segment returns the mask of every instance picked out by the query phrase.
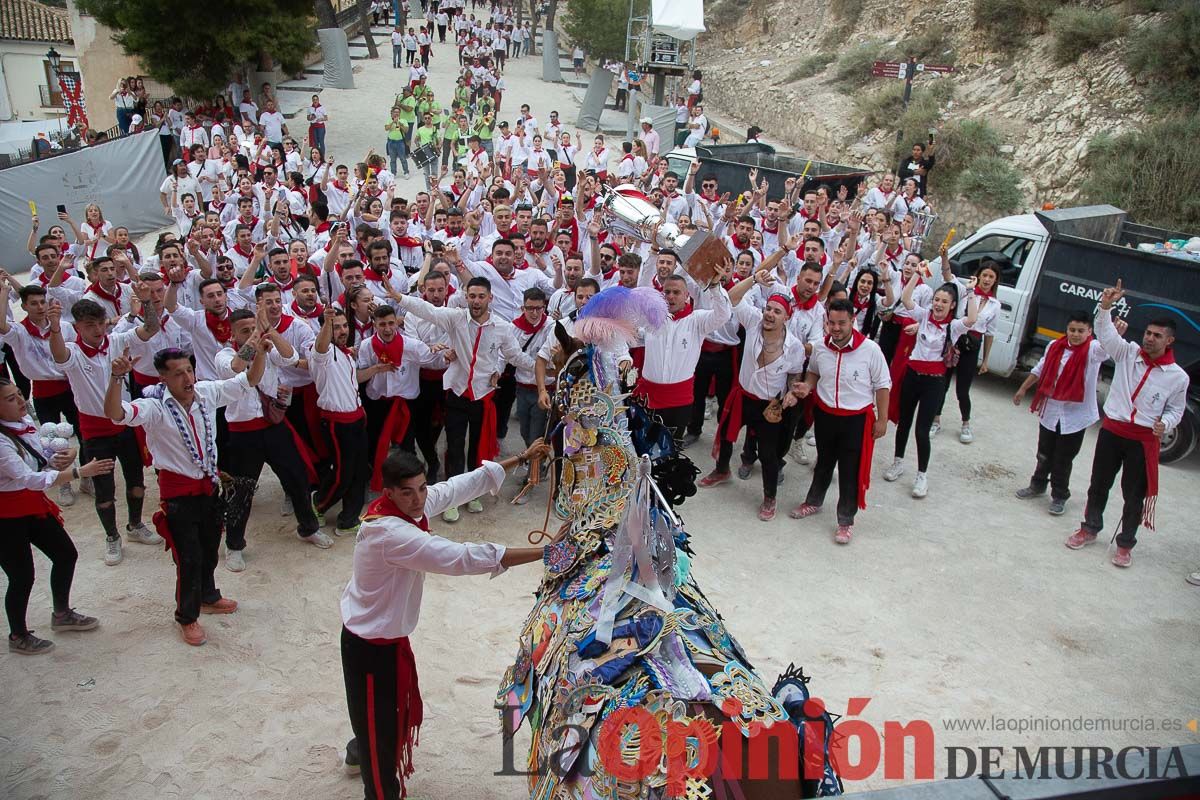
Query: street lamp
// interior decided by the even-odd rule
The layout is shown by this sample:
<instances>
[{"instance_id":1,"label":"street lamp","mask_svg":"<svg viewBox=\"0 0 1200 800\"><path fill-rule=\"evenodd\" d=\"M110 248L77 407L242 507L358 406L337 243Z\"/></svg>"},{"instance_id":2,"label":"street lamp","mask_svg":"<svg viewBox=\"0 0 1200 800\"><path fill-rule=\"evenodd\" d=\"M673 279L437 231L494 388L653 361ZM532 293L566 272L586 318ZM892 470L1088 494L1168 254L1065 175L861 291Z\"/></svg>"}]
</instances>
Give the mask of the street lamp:
<instances>
[{"instance_id":1,"label":"street lamp","mask_svg":"<svg viewBox=\"0 0 1200 800\"><path fill-rule=\"evenodd\" d=\"M46 54L46 57L50 65L53 79L57 80L59 70L61 63L61 56L52 46Z\"/></svg>"}]
</instances>

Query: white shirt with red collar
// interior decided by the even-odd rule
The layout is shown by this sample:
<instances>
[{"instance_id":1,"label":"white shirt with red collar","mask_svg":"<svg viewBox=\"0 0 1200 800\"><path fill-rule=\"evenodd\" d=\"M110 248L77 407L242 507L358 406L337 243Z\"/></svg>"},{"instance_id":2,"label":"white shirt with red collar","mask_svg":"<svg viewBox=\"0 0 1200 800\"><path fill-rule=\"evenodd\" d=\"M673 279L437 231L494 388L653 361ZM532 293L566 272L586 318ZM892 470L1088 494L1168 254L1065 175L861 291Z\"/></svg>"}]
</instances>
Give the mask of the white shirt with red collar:
<instances>
[{"instance_id":1,"label":"white shirt with red collar","mask_svg":"<svg viewBox=\"0 0 1200 800\"><path fill-rule=\"evenodd\" d=\"M131 284L117 282L111 291L97 283L89 284L79 299L91 300L99 304L110 320L130 312L133 293Z\"/></svg>"},{"instance_id":2,"label":"white shirt with red collar","mask_svg":"<svg viewBox=\"0 0 1200 800\"><path fill-rule=\"evenodd\" d=\"M22 372L31 380L40 381L65 381L66 377L60 365L55 362L49 348L49 322L45 327L39 328L27 317L18 322L8 321L9 329L7 333L0 337L0 341L12 348ZM70 342L77 338L72 325L61 325L60 329L65 341Z\"/></svg>"},{"instance_id":3,"label":"white shirt with red collar","mask_svg":"<svg viewBox=\"0 0 1200 800\"><path fill-rule=\"evenodd\" d=\"M764 366L758 364L764 341L762 327L762 312L744 299L733 307L734 319L746 329L746 339L737 378L742 390L761 400L768 400L780 396L787 387L788 376L803 371L805 356L804 348L785 328L782 354Z\"/></svg>"},{"instance_id":4,"label":"white shirt with red collar","mask_svg":"<svg viewBox=\"0 0 1200 800\"><path fill-rule=\"evenodd\" d=\"M104 411L104 400L108 385L112 381L111 364L114 357L120 356L133 340L138 338L135 330L107 335L98 348L92 348L80 340L67 342L68 360L59 364L70 383L75 404L80 416L80 426L85 438L113 435L116 431ZM122 384L122 399L128 399L127 389Z\"/></svg>"},{"instance_id":5,"label":"white shirt with red collar","mask_svg":"<svg viewBox=\"0 0 1200 800\"><path fill-rule=\"evenodd\" d=\"M827 336L816 343L808 363L808 373L819 376L816 389L819 405L838 411L864 411L874 404L876 390L892 387L888 365L878 345L855 330L849 341L842 349L833 344Z\"/></svg>"},{"instance_id":6,"label":"white shirt with red collar","mask_svg":"<svg viewBox=\"0 0 1200 800\"><path fill-rule=\"evenodd\" d=\"M288 341L296 353L304 353L308 351L315 339L315 333L309 325L284 312L275 328L284 339ZM282 385L292 388L307 386L313 382L311 375L306 367L293 365L283 367L280 381Z\"/></svg>"},{"instance_id":7,"label":"white shirt with red collar","mask_svg":"<svg viewBox=\"0 0 1200 800\"><path fill-rule=\"evenodd\" d=\"M400 303L407 313L413 314L443 329L447 335L457 358L448 366L443 379L444 387L459 395L479 400L493 392L492 377L503 372L505 361L519 367L532 367L533 361L531 356L520 351L513 326L497 316L494 310L482 324L471 318L469 310L465 308L436 307L419 298L405 295Z\"/></svg>"},{"instance_id":8,"label":"white shirt with red collar","mask_svg":"<svg viewBox=\"0 0 1200 800\"><path fill-rule=\"evenodd\" d=\"M196 361L195 370L197 378L202 381L220 380L215 365L215 356L231 339L232 333L228 307L223 320L212 319L212 330L209 326L209 314L203 310L196 311L180 305L171 314L172 319L191 337L193 351ZM219 341L217 335L221 337Z\"/></svg>"},{"instance_id":9,"label":"white shirt with red collar","mask_svg":"<svg viewBox=\"0 0 1200 800\"><path fill-rule=\"evenodd\" d=\"M202 125L184 126L179 135L180 148L186 154L192 146L197 144L202 145L206 148L209 147L209 140L208 133Z\"/></svg>"},{"instance_id":10,"label":"white shirt with red collar","mask_svg":"<svg viewBox=\"0 0 1200 800\"><path fill-rule=\"evenodd\" d=\"M539 149L531 148L528 152L526 166L527 173L530 177L534 177L538 175L540 170L550 171L552 164L548 151L543 148Z\"/></svg>"},{"instance_id":11,"label":"white shirt with red collar","mask_svg":"<svg viewBox=\"0 0 1200 800\"><path fill-rule=\"evenodd\" d=\"M951 345L968 330L964 321L958 317L941 323L933 321L931 309L919 306L907 311L902 304L897 312L914 320L919 325L915 343L909 357L909 366L919 373L936 375L945 373L944 355L948 337Z\"/></svg>"},{"instance_id":12,"label":"white shirt with red collar","mask_svg":"<svg viewBox=\"0 0 1200 800\"><path fill-rule=\"evenodd\" d=\"M650 408L665 408L683 404L669 401L677 395L691 397L691 386L704 339L730 319L732 312L728 296L723 288L717 286L704 290L710 296L711 308L693 311L690 305L676 315L670 315L659 329L645 332L645 355L639 383L650 398ZM677 386L686 382L688 386L675 392L668 390L664 394L656 386ZM644 382L655 383L656 387L646 387Z\"/></svg>"},{"instance_id":13,"label":"white shirt with red collar","mask_svg":"<svg viewBox=\"0 0 1200 800\"><path fill-rule=\"evenodd\" d=\"M365 383L367 396L373 400L399 397L407 399L415 399L420 393L419 371L422 364L429 360L430 354L429 347L419 339L399 332L395 333L403 340L403 356L397 369L377 373ZM357 350L357 362L360 370L382 363L376 349L375 341L380 334L376 333L359 343Z\"/></svg>"},{"instance_id":14,"label":"white shirt with red collar","mask_svg":"<svg viewBox=\"0 0 1200 800\"><path fill-rule=\"evenodd\" d=\"M335 415L361 415L362 411L357 374L357 357L353 350L331 343L325 353L318 352L314 343L305 354L308 361L310 373L316 386L318 408L323 412Z\"/></svg>"},{"instance_id":15,"label":"white shirt with red collar","mask_svg":"<svg viewBox=\"0 0 1200 800\"><path fill-rule=\"evenodd\" d=\"M1113 325L1111 311L1097 307L1094 327L1095 335L1114 362L1112 385L1104 405L1104 412L1107 418L1151 428L1161 419L1168 433L1180 423L1186 408L1187 393L1190 381L1187 372L1174 361L1174 353L1170 350L1152 366L1148 364L1140 345L1123 339Z\"/></svg>"},{"instance_id":16,"label":"white shirt with red collar","mask_svg":"<svg viewBox=\"0 0 1200 800\"><path fill-rule=\"evenodd\" d=\"M230 402L226 408L226 421L232 425L255 422L264 418L264 411L259 391L269 397L277 397L281 383L281 369L295 364L299 358L299 354L294 351L289 359L281 356L276 348L272 348L267 356L263 374L254 392L246 392ZM217 353L214 361L217 373L223 379L235 378L239 373L233 368L233 360L238 352L231 346L227 346Z\"/></svg>"},{"instance_id":17,"label":"white shirt with red collar","mask_svg":"<svg viewBox=\"0 0 1200 800\"><path fill-rule=\"evenodd\" d=\"M555 290L553 283L542 271L535 269L515 269L506 277L502 276L493 264L486 261L473 261L469 260L464 262L473 275L486 278L491 284L492 299L490 308L494 314L505 320L512 319L522 313L523 296L526 289L538 287L549 297Z\"/></svg>"},{"instance_id":18,"label":"white shirt with red collar","mask_svg":"<svg viewBox=\"0 0 1200 800\"><path fill-rule=\"evenodd\" d=\"M481 147L477 150L472 150L468 152L466 166L469 175L479 176L490 163L490 159L486 150Z\"/></svg>"},{"instance_id":19,"label":"white shirt with red collar","mask_svg":"<svg viewBox=\"0 0 1200 800\"><path fill-rule=\"evenodd\" d=\"M249 267L253 256L253 252L252 248L241 249L241 245L235 245L226 249L223 254L231 260L234 266L235 275L239 278L243 275Z\"/></svg>"},{"instance_id":20,"label":"white shirt with red collar","mask_svg":"<svg viewBox=\"0 0 1200 800\"><path fill-rule=\"evenodd\" d=\"M684 195L677 190L672 194L663 193L663 200L667 221L672 222L677 222L679 215L692 215L692 199L695 195Z\"/></svg>"},{"instance_id":21,"label":"white shirt with red collar","mask_svg":"<svg viewBox=\"0 0 1200 800\"><path fill-rule=\"evenodd\" d=\"M143 386L152 385L161 382L152 362L157 351L170 348L191 349L191 334L182 328L172 315L163 312L159 328L149 340L145 341L136 336L128 340L127 346L131 357L136 359L133 368L134 381ZM143 318L124 315L113 329L114 334L127 332L143 325Z\"/></svg>"}]
</instances>

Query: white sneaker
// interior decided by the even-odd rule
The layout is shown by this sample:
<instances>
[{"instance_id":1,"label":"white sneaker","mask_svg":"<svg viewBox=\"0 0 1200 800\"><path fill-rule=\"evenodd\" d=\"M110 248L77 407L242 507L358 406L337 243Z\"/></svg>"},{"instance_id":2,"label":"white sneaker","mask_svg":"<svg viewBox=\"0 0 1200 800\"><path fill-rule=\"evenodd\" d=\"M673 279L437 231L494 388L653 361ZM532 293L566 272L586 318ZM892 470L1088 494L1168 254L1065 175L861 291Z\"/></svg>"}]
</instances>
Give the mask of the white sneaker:
<instances>
[{"instance_id":1,"label":"white sneaker","mask_svg":"<svg viewBox=\"0 0 1200 800\"><path fill-rule=\"evenodd\" d=\"M467 511L471 513L481 513L483 510L483 505L481 501L477 499L467 502Z\"/></svg>"},{"instance_id":2,"label":"white sneaker","mask_svg":"<svg viewBox=\"0 0 1200 800\"><path fill-rule=\"evenodd\" d=\"M935 436L939 434L941 429L941 423L935 420L931 425L929 432L929 434L931 437Z\"/></svg>"},{"instance_id":3,"label":"white sneaker","mask_svg":"<svg viewBox=\"0 0 1200 800\"><path fill-rule=\"evenodd\" d=\"M904 461L900 458L894 458L893 464L884 471L883 476L886 481L893 482L897 480L904 472Z\"/></svg>"},{"instance_id":4,"label":"white sneaker","mask_svg":"<svg viewBox=\"0 0 1200 800\"><path fill-rule=\"evenodd\" d=\"M926 473L918 472L915 477L911 493L912 497L917 498L924 498L927 494L928 490L927 485L927 478Z\"/></svg>"},{"instance_id":5,"label":"white sneaker","mask_svg":"<svg viewBox=\"0 0 1200 800\"><path fill-rule=\"evenodd\" d=\"M513 504L518 505L526 505L529 501L529 492L525 491L525 487L523 485L521 492L513 499Z\"/></svg>"},{"instance_id":6,"label":"white sneaker","mask_svg":"<svg viewBox=\"0 0 1200 800\"><path fill-rule=\"evenodd\" d=\"M286 517L294 514L294 507L290 496L285 495L282 501L280 515Z\"/></svg>"},{"instance_id":7,"label":"white sneaker","mask_svg":"<svg viewBox=\"0 0 1200 800\"><path fill-rule=\"evenodd\" d=\"M122 541L119 537L114 539L106 539L106 547L104 559L104 563L108 566L114 566L120 564L123 559Z\"/></svg>"},{"instance_id":8,"label":"white sneaker","mask_svg":"<svg viewBox=\"0 0 1200 800\"><path fill-rule=\"evenodd\" d=\"M443 512L442 517L443 521L450 523L456 523L460 518L460 513L457 506L452 506Z\"/></svg>"},{"instance_id":9,"label":"white sneaker","mask_svg":"<svg viewBox=\"0 0 1200 800\"><path fill-rule=\"evenodd\" d=\"M969 422L964 422L962 425L959 436L960 442L966 444L973 442L974 438Z\"/></svg>"},{"instance_id":10,"label":"white sneaker","mask_svg":"<svg viewBox=\"0 0 1200 800\"><path fill-rule=\"evenodd\" d=\"M301 540L310 544L320 549L330 549L333 545L333 540L326 534L323 531L319 530L307 537L301 536Z\"/></svg>"},{"instance_id":11,"label":"white sneaker","mask_svg":"<svg viewBox=\"0 0 1200 800\"><path fill-rule=\"evenodd\" d=\"M67 483L60 487L58 495L58 504L63 507L71 507L76 501L77 495L71 484Z\"/></svg>"},{"instance_id":12,"label":"white sneaker","mask_svg":"<svg viewBox=\"0 0 1200 800\"><path fill-rule=\"evenodd\" d=\"M815 436L815 432L811 431L807 433L805 439L805 443L811 447L815 447L816 443Z\"/></svg>"},{"instance_id":13,"label":"white sneaker","mask_svg":"<svg viewBox=\"0 0 1200 800\"><path fill-rule=\"evenodd\" d=\"M79 492L91 496L95 497L95 491L93 481L93 479L89 477L80 478Z\"/></svg>"},{"instance_id":14,"label":"white sneaker","mask_svg":"<svg viewBox=\"0 0 1200 800\"><path fill-rule=\"evenodd\" d=\"M245 570L246 566L242 550L229 550L226 555L225 564L228 571L235 572L240 572Z\"/></svg>"},{"instance_id":15,"label":"white sneaker","mask_svg":"<svg viewBox=\"0 0 1200 800\"><path fill-rule=\"evenodd\" d=\"M139 523L134 526L127 526L126 531L126 538L131 542L148 545L157 545L163 543L163 538L143 523Z\"/></svg>"}]
</instances>

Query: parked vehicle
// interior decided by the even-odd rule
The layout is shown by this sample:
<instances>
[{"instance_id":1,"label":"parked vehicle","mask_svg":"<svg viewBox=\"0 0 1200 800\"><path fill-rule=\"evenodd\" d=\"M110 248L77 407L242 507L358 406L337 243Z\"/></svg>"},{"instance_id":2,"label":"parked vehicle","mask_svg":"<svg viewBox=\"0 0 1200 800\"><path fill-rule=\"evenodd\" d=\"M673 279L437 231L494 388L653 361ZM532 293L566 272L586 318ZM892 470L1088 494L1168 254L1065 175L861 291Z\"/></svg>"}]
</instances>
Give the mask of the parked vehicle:
<instances>
[{"instance_id":1,"label":"parked vehicle","mask_svg":"<svg viewBox=\"0 0 1200 800\"><path fill-rule=\"evenodd\" d=\"M1109 205L1096 205L1006 217L988 223L948 250L952 271L957 275L971 275L983 259L996 260L1002 271L996 295L1002 306L988 363L990 371L1003 375L1034 366L1049 342L1063 334L1069 314L1082 309L1094 313L1103 289L1121 279L1126 292L1117 312L1129 325L1128 337L1137 341L1149 319L1166 316L1176 320L1175 358L1191 377L1188 406L1180 425L1162 442L1161 457L1164 462L1180 460L1193 451L1200 433L1200 260L1139 250L1138 245L1192 238L1186 234L1136 224L1128 221L1126 212ZM941 276L940 257L930 264L933 276Z\"/></svg>"}]
</instances>

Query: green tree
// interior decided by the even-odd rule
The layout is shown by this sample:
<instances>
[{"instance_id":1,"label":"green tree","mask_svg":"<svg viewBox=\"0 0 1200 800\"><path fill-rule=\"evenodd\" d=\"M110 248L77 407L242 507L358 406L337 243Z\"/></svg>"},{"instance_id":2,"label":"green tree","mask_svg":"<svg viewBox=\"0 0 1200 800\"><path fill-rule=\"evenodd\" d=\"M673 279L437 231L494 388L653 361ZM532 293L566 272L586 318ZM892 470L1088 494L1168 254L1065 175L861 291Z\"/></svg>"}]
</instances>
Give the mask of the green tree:
<instances>
[{"instance_id":1,"label":"green tree","mask_svg":"<svg viewBox=\"0 0 1200 800\"><path fill-rule=\"evenodd\" d=\"M270 59L287 72L299 72L314 41L312 30L313 0L208 0L198 3L187 0L80 0L79 7L115 31L113 38L129 54L140 59L148 74L183 96L208 97L223 90L232 72L244 63Z\"/></svg>"},{"instance_id":2,"label":"green tree","mask_svg":"<svg viewBox=\"0 0 1200 800\"><path fill-rule=\"evenodd\" d=\"M630 13L630 0L570 0L566 7L564 26L571 43L580 45L592 60L609 58L624 59L625 53L627 23ZM648 13L648 0L633 0L634 16L643 16Z\"/></svg>"}]
</instances>

